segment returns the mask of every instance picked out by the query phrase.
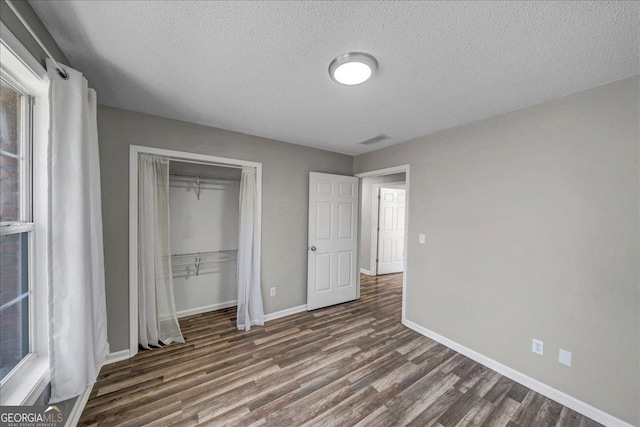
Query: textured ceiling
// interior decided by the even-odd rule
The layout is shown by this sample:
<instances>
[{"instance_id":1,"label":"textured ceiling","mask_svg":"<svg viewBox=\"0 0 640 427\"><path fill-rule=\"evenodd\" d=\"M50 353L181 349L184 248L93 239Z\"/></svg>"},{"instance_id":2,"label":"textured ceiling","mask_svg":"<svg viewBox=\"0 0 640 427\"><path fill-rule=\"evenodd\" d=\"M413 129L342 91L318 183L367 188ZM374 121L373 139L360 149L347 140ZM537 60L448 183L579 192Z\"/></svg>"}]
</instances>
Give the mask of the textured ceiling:
<instances>
[{"instance_id":1,"label":"textured ceiling","mask_svg":"<svg viewBox=\"0 0 640 427\"><path fill-rule=\"evenodd\" d=\"M31 4L74 66L85 74L103 104L350 154L362 153L640 73L639 56L640 2L240 2L166 1L30 1ZM350 51L364 51L376 56L380 68L371 81L356 87L339 86L330 79L327 70L332 58ZM382 133L392 137L383 143L366 146L357 143Z\"/></svg>"}]
</instances>

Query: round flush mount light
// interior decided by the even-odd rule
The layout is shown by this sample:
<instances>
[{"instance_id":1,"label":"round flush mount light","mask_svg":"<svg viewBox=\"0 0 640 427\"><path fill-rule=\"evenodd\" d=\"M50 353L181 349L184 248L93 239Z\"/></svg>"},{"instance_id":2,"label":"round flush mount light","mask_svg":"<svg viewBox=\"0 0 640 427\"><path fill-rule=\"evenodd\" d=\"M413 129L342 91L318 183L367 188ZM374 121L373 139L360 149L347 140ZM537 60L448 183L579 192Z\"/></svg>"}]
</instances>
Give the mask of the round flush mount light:
<instances>
[{"instance_id":1,"label":"round flush mount light","mask_svg":"<svg viewBox=\"0 0 640 427\"><path fill-rule=\"evenodd\" d=\"M340 84L352 86L361 84L368 80L373 74L377 70L378 64L375 58L367 53L359 52L351 52L339 56L332 61L329 67L329 74L334 81Z\"/></svg>"}]
</instances>

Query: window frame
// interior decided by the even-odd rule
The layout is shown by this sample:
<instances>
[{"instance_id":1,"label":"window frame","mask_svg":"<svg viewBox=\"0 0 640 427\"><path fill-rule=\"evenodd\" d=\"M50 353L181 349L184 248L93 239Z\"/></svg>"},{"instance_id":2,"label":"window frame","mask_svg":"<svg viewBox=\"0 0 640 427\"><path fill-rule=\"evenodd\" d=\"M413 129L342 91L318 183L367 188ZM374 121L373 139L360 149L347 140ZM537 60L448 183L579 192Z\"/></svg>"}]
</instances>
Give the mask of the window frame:
<instances>
[{"instance_id":1,"label":"window frame","mask_svg":"<svg viewBox=\"0 0 640 427\"><path fill-rule=\"evenodd\" d=\"M19 208L18 216L15 221L0 222L0 235L21 235L27 232L27 286L28 308L28 352L21 360L4 378L0 379L0 387L4 386L5 383L15 381L11 379L14 375L18 375L22 364L30 365L31 358L38 357L33 353L37 346L34 337L35 330L34 317L35 304L33 304L35 264L34 260L35 250L35 232L33 208L32 202L33 198L33 184L34 178L32 160L32 155L34 143L33 122L33 97L27 89L1 66L0 78L4 81L15 91L20 94L18 152L13 154L19 155L19 186L18 192L19 196L18 204ZM19 300L13 304L20 304Z\"/></svg>"},{"instance_id":2,"label":"window frame","mask_svg":"<svg viewBox=\"0 0 640 427\"><path fill-rule=\"evenodd\" d=\"M45 69L8 29L0 22L0 73L2 78L25 96L22 111L21 126L29 119L29 125L26 132L22 132L20 145L29 149L21 153L27 161L20 171L20 213L17 222L2 223L0 234L14 234L22 232L29 232L29 264L28 269L29 291L29 341L30 351L0 383L0 405L32 405L42 393L50 380L48 352L48 288L49 284L48 269L49 262L47 249L48 245L49 199L48 181L49 171L48 159L49 139L49 80Z\"/></svg>"},{"instance_id":3,"label":"window frame","mask_svg":"<svg viewBox=\"0 0 640 427\"><path fill-rule=\"evenodd\" d=\"M33 129L33 119L34 97L30 95L30 91L10 74L6 72L2 72L1 77L8 85L22 96L22 100L20 108L20 129L26 131L20 133L20 139L19 143L21 156L25 158L24 166L20 170L20 186L19 215L16 221L0 222L0 227L12 227L22 225L26 223L33 223L33 173L33 160L32 155L33 151L32 147L34 134Z\"/></svg>"}]
</instances>

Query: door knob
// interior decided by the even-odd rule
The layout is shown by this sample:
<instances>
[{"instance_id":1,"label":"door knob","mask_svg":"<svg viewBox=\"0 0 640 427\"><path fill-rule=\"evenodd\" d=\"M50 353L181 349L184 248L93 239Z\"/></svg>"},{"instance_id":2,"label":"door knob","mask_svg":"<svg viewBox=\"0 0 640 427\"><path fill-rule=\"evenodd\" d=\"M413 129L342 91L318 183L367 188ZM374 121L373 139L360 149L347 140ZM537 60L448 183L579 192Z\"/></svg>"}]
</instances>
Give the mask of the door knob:
<instances>
[{"instance_id":1,"label":"door knob","mask_svg":"<svg viewBox=\"0 0 640 427\"><path fill-rule=\"evenodd\" d=\"M311 246L310 249L312 251L316 251L317 248L315 246Z\"/></svg>"}]
</instances>

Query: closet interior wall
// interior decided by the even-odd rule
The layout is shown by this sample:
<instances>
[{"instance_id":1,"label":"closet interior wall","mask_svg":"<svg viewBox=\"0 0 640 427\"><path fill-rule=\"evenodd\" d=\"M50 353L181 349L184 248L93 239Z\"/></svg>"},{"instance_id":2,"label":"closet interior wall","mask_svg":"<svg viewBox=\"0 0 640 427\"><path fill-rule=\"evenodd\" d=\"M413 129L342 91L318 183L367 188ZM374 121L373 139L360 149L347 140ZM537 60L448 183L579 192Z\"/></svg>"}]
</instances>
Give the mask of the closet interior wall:
<instances>
[{"instance_id":1,"label":"closet interior wall","mask_svg":"<svg viewBox=\"0 0 640 427\"><path fill-rule=\"evenodd\" d=\"M170 175L170 237L176 306L178 317L235 306L237 301L237 255L239 214L239 184L241 169L175 161L171 161L169 169ZM213 177L221 179L221 181L208 180L203 177ZM199 187L197 181L196 176L203 176Z\"/></svg>"}]
</instances>

